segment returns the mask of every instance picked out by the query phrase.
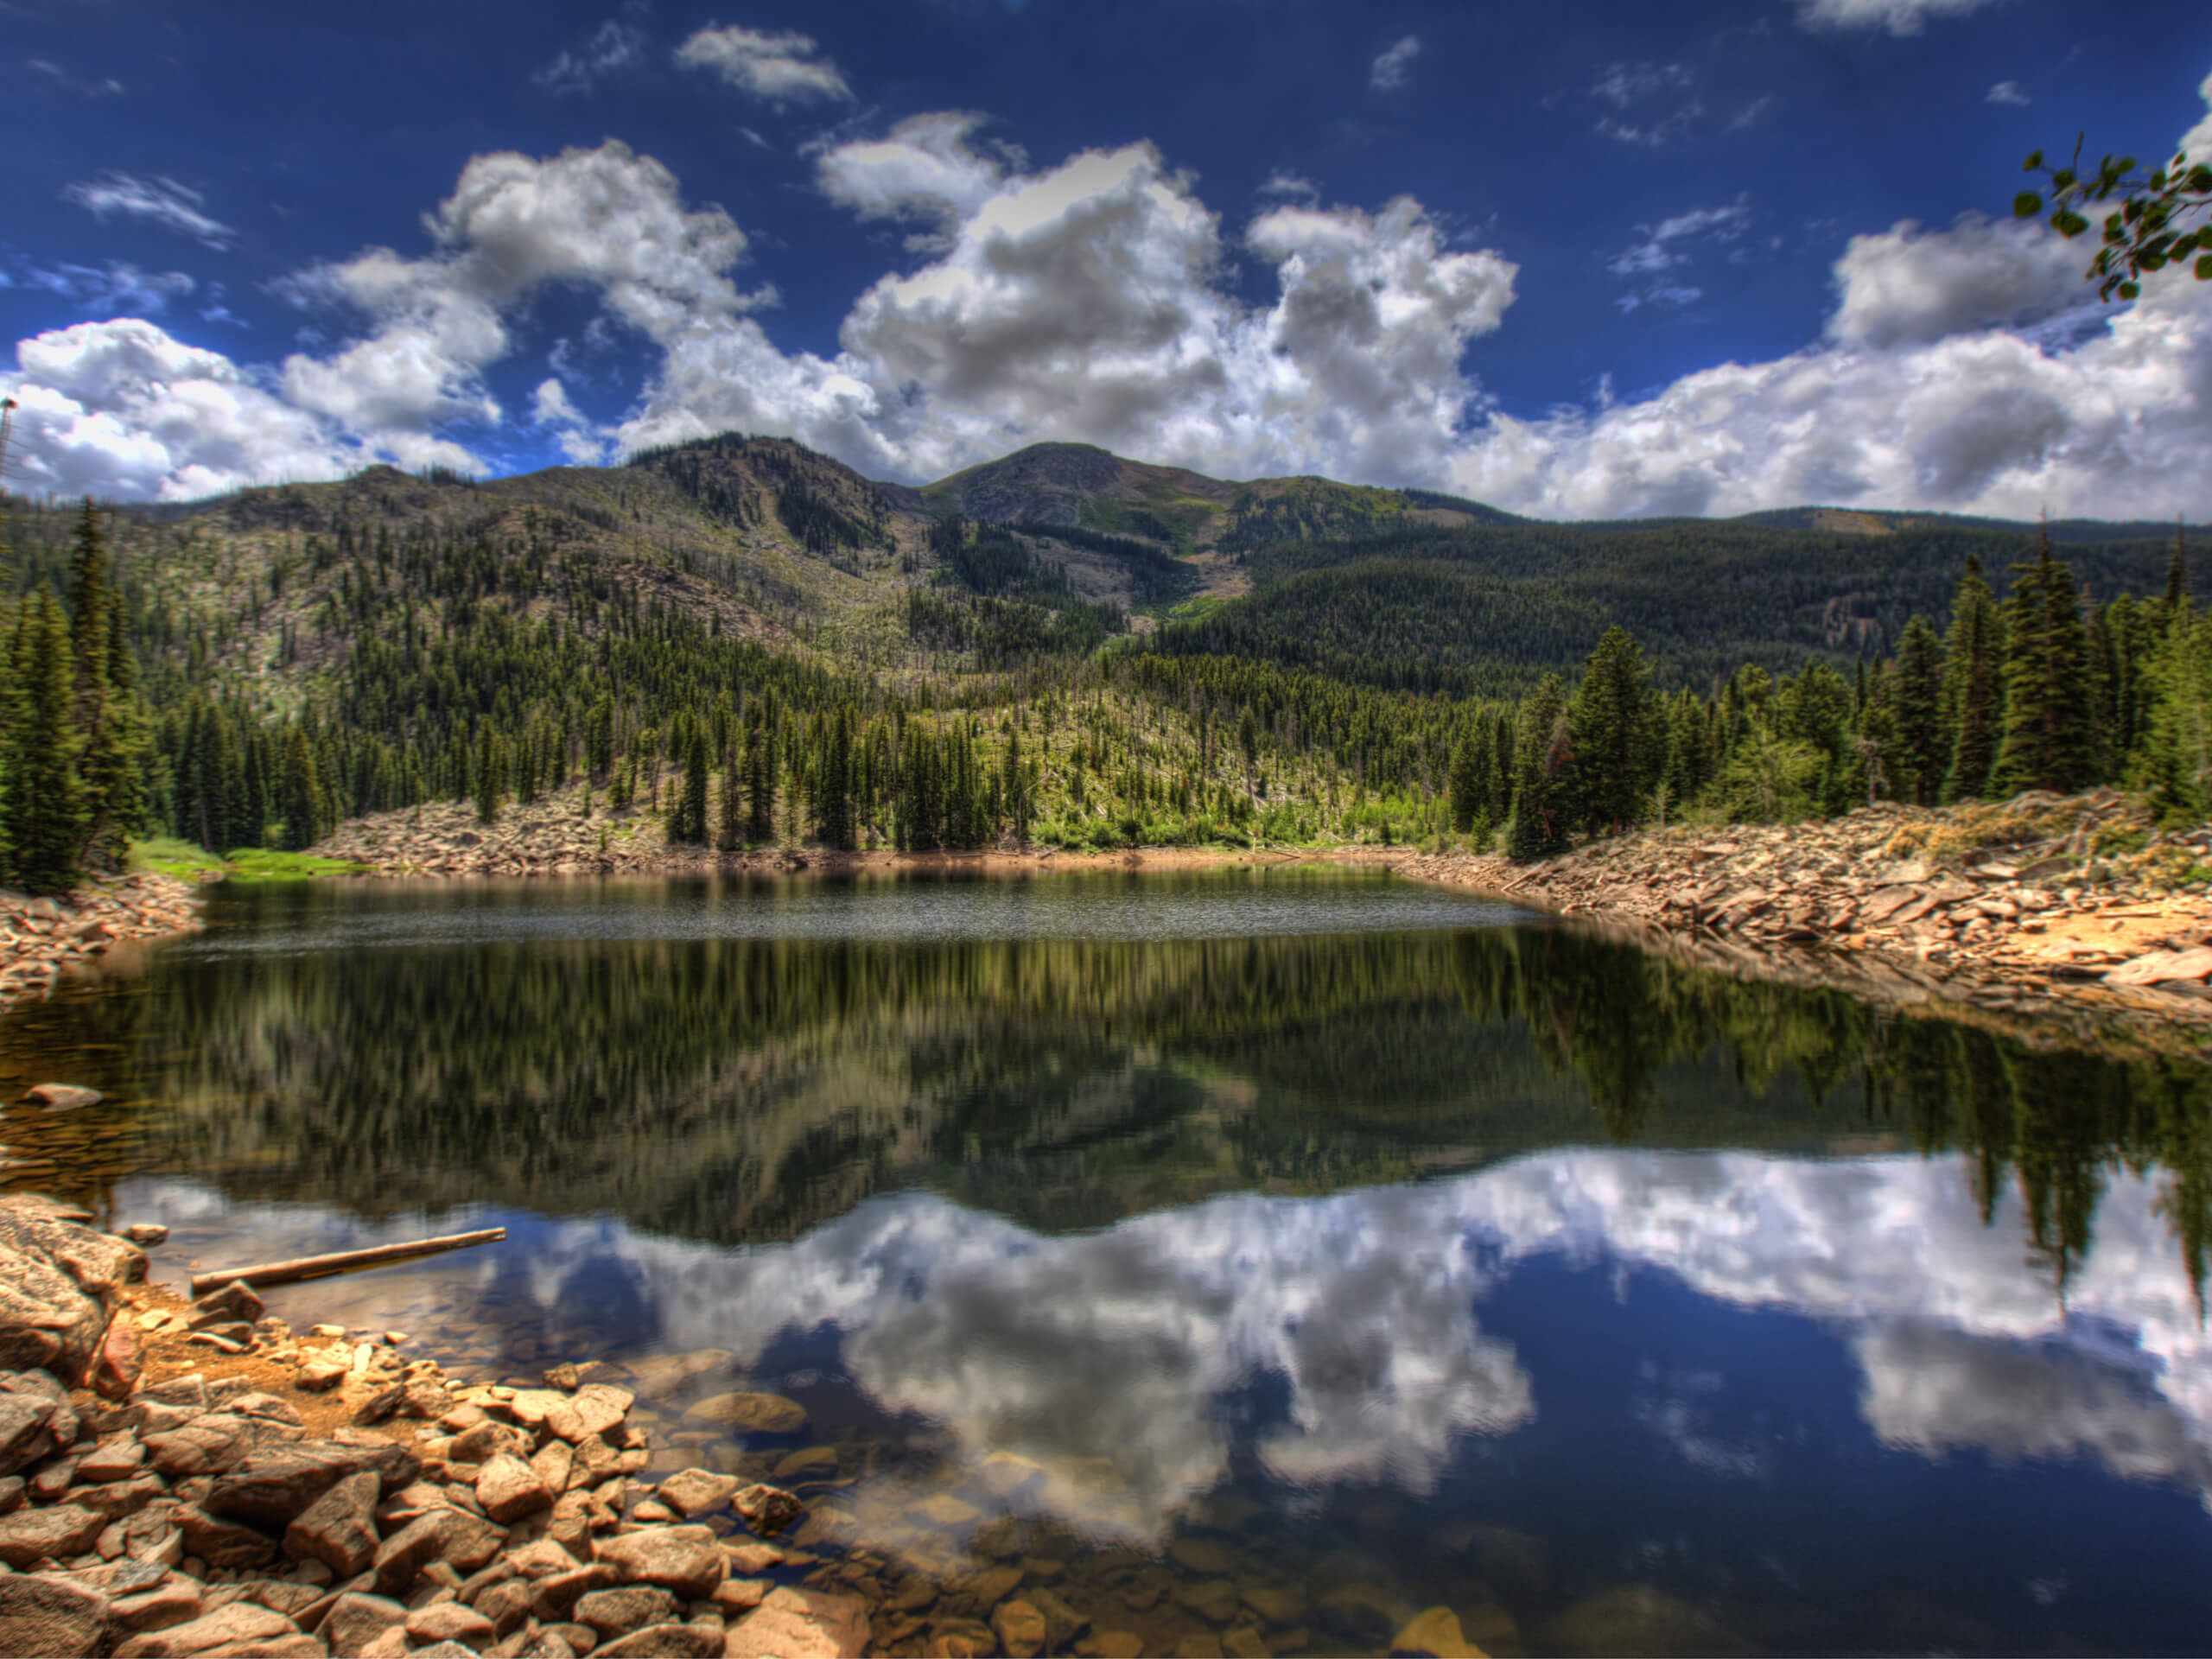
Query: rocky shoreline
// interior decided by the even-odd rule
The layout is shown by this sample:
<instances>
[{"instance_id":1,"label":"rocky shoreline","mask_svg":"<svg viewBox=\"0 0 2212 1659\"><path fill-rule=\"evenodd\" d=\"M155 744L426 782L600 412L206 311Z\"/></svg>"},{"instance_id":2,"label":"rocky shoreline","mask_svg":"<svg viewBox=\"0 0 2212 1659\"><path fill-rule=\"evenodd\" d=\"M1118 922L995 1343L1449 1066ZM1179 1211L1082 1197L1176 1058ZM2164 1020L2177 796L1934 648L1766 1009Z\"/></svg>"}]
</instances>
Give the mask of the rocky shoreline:
<instances>
[{"instance_id":1,"label":"rocky shoreline","mask_svg":"<svg viewBox=\"0 0 2212 1659\"><path fill-rule=\"evenodd\" d=\"M236 1282L191 1305L149 1283L143 1243L93 1231L86 1213L41 1198L0 1199L0 1654L114 1656L114 1659L312 1659L317 1656L652 1659L655 1656L818 1659L865 1650L870 1609L859 1596L775 1582L770 1574L818 1559L773 1540L803 1518L806 1506L788 1491L705 1469L684 1468L645 1486L650 1437L626 1421L635 1395L571 1364L553 1368L541 1389L456 1382L434 1361L403 1357L403 1338L321 1326L297 1335ZM130 1229L145 1245L159 1244L161 1228Z\"/></svg>"},{"instance_id":2,"label":"rocky shoreline","mask_svg":"<svg viewBox=\"0 0 2212 1659\"><path fill-rule=\"evenodd\" d=\"M1405 854L1389 861L1403 876L1489 893L1624 931L1681 961L1745 977L1830 986L1880 1001L1963 1004L2005 1014L2056 1014L2064 1022L2199 1047L2212 1028L2212 826L2160 832L2137 803L2114 791L2066 798L2030 793L2002 804L1933 810L1880 805L1819 824L1652 830L1593 843L1557 858L1524 865L1491 855Z\"/></svg>"},{"instance_id":3,"label":"rocky shoreline","mask_svg":"<svg viewBox=\"0 0 2212 1659\"><path fill-rule=\"evenodd\" d=\"M148 873L92 882L59 899L0 892L0 1012L21 1000L47 993L71 968L105 955L118 943L149 940L197 930L201 925L196 893L190 885L168 875Z\"/></svg>"}]
</instances>

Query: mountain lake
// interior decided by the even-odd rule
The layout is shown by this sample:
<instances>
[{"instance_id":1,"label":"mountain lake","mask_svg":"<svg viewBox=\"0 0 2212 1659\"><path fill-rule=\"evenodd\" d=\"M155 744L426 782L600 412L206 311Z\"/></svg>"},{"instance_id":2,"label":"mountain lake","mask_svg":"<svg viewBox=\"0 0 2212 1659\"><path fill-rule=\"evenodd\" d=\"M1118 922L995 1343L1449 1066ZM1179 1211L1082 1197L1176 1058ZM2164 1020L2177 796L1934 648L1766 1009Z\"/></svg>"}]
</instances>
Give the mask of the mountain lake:
<instances>
[{"instance_id":1,"label":"mountain lake","mask_svg":"<svg viewBox=\"0 0 2212 1659\"><path fill-rule=\"evenodd\" d=\"M1946 1017L1696 973L1507 906L1368 872L1300 866L1174 872L491 883L319 882L210 890L207 931L134 956L0 1019L0 1097L52 1078L105 1090L103 1105L65 1115L10 1108L0 1136L33 1164L9 1183L173 1230L155 1276L501 1224L504 1243L270 1292L273 1314L385 1330L460 1377L526 1384L570 1360L635 1389L659 1473L694 1464L785 1484L810 1507L783 1576L870 1595L880 1651L919 1653L1018 1581L1049 1611L1056 1651L1255 1654L1384 1652L1406 1621L1442 1605L1486 1653L2202 1653L2212 1637L2212 1351L2202 1291L2212 1216L2212 1076L2196 1065L2030 1047ZM786 1396L805 1416L792 1433L741 1434L686 1413L701 1397L741 1389Z\"/></svg>"}]
</instances>

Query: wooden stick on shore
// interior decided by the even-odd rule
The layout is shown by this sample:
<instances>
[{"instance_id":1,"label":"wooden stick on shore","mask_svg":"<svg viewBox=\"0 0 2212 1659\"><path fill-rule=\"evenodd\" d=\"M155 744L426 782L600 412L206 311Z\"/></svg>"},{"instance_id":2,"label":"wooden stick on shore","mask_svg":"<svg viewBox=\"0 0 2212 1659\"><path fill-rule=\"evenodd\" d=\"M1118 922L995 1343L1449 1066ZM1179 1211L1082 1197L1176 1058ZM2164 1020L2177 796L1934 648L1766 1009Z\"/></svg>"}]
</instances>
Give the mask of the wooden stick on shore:
<instances>
[{"instance_id":1,"label":"wooden stick on shore","mask_svg":"<svg viewBox=\"0 0 2212 1659\"><path fill-rule=\"evenodd\" d=\"M191 1280L191 1293L194 1300L238 1280L256 1287L280 1285L359 1268L372 1267L435 1253L503 1240L507 1234L504 1226L491 1229L194 1274Z\"/></svg>"}]
</instances>

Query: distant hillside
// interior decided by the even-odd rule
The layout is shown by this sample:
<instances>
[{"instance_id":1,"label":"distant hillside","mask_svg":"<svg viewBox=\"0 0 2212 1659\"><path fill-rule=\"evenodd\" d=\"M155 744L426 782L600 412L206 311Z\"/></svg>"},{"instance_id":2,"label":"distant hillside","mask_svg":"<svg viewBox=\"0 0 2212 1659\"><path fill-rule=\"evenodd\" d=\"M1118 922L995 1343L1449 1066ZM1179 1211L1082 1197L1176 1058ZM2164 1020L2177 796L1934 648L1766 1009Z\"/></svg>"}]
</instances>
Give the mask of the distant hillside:
<instances>
[{"instance_id":1,"label":"distant hillside","mask_svg":"<svg viewBox=\"0 0 2212 1659\"><path fill-rule=\"evenodd\" d=\"M1978 556L2001 591L2037 527L1945 515L1805 507L1719 521L1677 518L1593 524L1531 521L1463 498L1303 477L1237 481L1125 459L1084 444L1038 444L918 489L874 481L794 442L731 433L639 454L619 467L568 467L483 482L375 467L342 481L247 490L200 503L120 508L118 550L148 628L183 675L238 683L278 708L344 661L357 635L487 607L521 623L554 614L589 632L618 605L640 615L664 613L849 670L956 674L1087 652L1118 637L1147 632L1175 655L1236 655L1384 688L1470 694L1515 691L1545 670L1578 664L1611 621L1622 621L1644 643L1663 682L1701 685L1749 659L1781 672L1820 654L1840 662L1888 647L1914 611L1940 620L1967 555ZM2050 527L2092 594L2152 591L2162 580L2171 527L2066 521ZM16 583L62 577L67 513L18 503Z\"/></svg>"},{"instance_id":2,"label":"distant hillside","mask_svg":"<svg viewBox=\"0 0 2212 1659\"><path fill-rule=\"evenodd\" d=\"M2154 521L2114 522L2073 519L2037 524L1921 511L1909 512L1808 506L1773 510L1739 516L1730 522L1784 529L1811 530L1827 533L1882 536L1929 530L1984 531L2012 536L2031 535L2046 531L2054 543L2074 544L2171 538L2175 525Z\"/></svg>"}]
</instances>

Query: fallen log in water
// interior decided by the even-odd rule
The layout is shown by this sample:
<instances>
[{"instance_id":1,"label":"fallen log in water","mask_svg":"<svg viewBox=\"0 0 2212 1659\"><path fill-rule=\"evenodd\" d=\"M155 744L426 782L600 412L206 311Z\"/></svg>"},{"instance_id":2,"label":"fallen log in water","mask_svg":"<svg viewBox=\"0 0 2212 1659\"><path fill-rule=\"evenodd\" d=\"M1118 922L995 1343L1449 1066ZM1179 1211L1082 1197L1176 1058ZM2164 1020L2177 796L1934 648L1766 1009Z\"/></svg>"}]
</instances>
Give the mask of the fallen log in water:
<instances>
[{"instance_id":1,"label":"fallen log in water","mask_svg":"<svg viewBox=\"0 0 2212 1659\"><path fill-rule=\"evenodd\" d=\"M359 1268L376 1266L443 1251L503 1240L507 1233L503 1226L486 1230L194 1274L190 1281L194 1300L239 1280L254 1287L276 1286Z\"/></svg>"}]
</instances>

